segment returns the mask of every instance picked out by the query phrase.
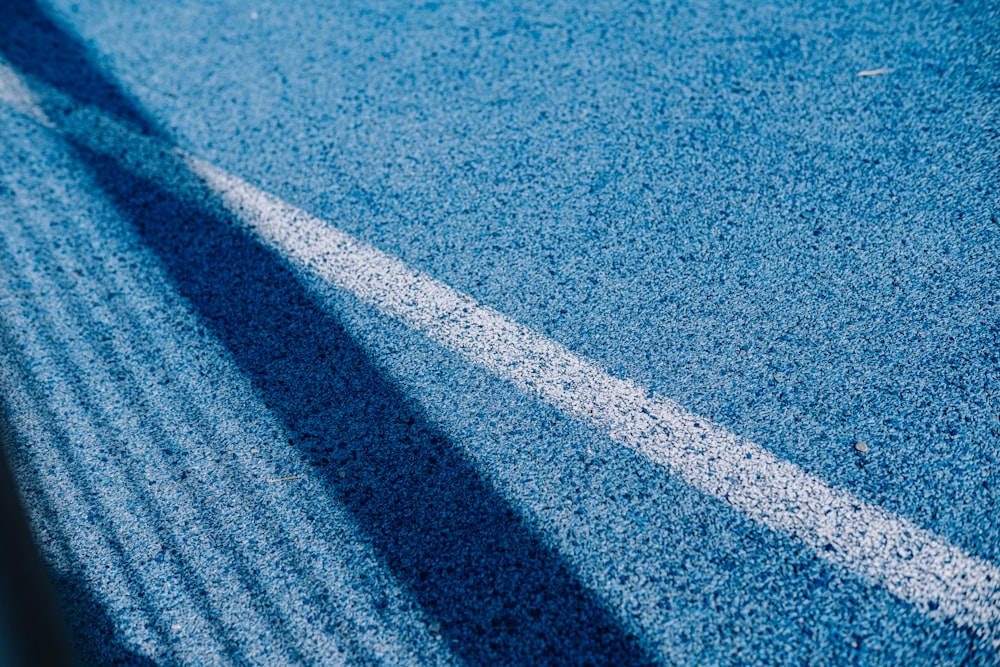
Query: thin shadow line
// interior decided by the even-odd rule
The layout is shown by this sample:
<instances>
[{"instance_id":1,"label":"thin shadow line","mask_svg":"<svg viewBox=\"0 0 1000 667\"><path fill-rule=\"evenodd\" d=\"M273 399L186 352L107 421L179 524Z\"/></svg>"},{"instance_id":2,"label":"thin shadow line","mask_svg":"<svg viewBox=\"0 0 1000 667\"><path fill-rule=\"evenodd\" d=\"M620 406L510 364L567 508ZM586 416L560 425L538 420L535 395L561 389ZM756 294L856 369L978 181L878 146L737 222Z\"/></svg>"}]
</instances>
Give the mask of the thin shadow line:
<instances>
[{"instance_id":1,"label":"thin shadow line","mask_svg":"<svg viewBox=\"0 0 1000 667\"><path fill-rule=\"evenodd\" d=\"M145 491L133 472L149 465L165 468L181 477L170 482L185 507L193 507L202 527L200 538L220 553L231 557L227 569L238 579L243 593L248 594L253 608L274 632L268 643L280 646L296 665L304 659L290 639L295 630L282 615L268 608L268 592L259 579L259 571L232 540L231 525L220 518L211 503L202 500L193 480L181 481L198 467L179 466L155 447L151 459L140 459L127 444L131 431L122 432L115 419L107 414L107 406L95 402L86 387L105 372L125 383L110 389L112 406L130 395L129 409L154 442L166 443L169 439L171 408L135 379L128 381L128 368L118 360L118 353L108 349L102 356L99 344L81 343L87 350L75 355L39 333L41 357L50 359L60 370L75 405L88 425L84 430L100 435L111 454L105 462L107 468L95 472L103 476L117 476L121 486L136 502L129 507L139 506L143 517L170 517L169 504ZM93 477L66 452L82 453L72 436L81 432L81 423L75 420L72 429L61 429L55 411L19 359L13 358L9 360L17 369L21 391L39 414L38 422L60 432L46 435L44 426L30 436L36 442L44 442L60 460L58 467L67 470L75 488L85 502L99 499L90 482ZM85 564L73 560L74 575L62 576L65 604L76 612L68 615L90 635L101 634L101 643L85 642L80 645L89 652L85 659L88 664L104 664L127 651L114 634L115 628L107 613L100 616L101 622L95 623L95 615L90 608L96 596L82 582L87 581ZM99 509L94 514L95 525L90 528L101 533L110 549L115 570L129 579L131 598L139 600L161 646L169 644L162 616L143 594L150 592L134 571L126 571L122 535L107 527L107 512ZM216 610L218 604L202 577L192 576L180 582L196 609L228 656L238 657L243 647L227 630ZM51 530L66 523L66 517L52 508L51 503L36 494L48 495L53 483L38 473L35 457L25 453L18 474L27 487L35 490L35 507ZM168 557L183 571L192 565L191 550L198 548L179 538L177 531L170 528L177 521L154 521L152 529ZM45 320L54 315L52 308L65 310L73 321L69 326L74 331L90 332L91 337L104 328L71 292L43 309ZM288 563L282 570L295 573L295 584L303 590L317 591L326 584L299 566L309 560L309 556L296 549L293 554L284 552ZM15 284L30 284L32 293L47 294L60 290L43 280L37 283L22 273L16 262L10 266ZM109 305L114 314L101 318L124 322L125 329L135 334L149 329L149 323L133 323L132 312ZM35 249L42 264L67 269L59 275L71 273L72 265L60 264L45 246ZM285 544L290 551L295 547L282 525L268 527L270 541ZM186 390L175 391L173 398L183 403L182 414L194 409L203 419L205 406L194 406ZM372 662L366 651L348 636L343 651L363 662ZM249 499L240 481L234 480L239 489L227 492L228 500L244 507ZM0 321L0 349L17 350L8 331ZM14 261L0 236L0 260ZM64 532L60 529L55 544L68 546ZM71 561L66 549L56 560L64 564ZM102 357L106 365L88 363L86 359ZM191 425L198 428L197 417ZM150 511L159 506L163 511Z\"/></svg>"},{"instance_id":2,"label":"thin shadow line","mask_svg":"<svg viewBox=\"0 0 1000 667\"><path fill-rule=\"evenodd\" d=\"M55 572L49 571L48 576L55 588L54 595L63 612L83 612L87 617L84 625L79 618L71 618L69 640L61 617L53 617L51 610L40 616L32 609L33 605L46 604L46 590L33 582L21 582L29 599L27 605L14 596L20 616L18 622L28 641L39 647L33 651L36 657L12 663L18 665L37 665L41 667L82 664L96 665L124 665L143 667L154 665L153 661L128 649L120 639L120 634L112 616L87 584L88 579L82 564L66 559L59 560L66 569ZM34 464L26 463L17 466L13 461L19 458L12 445L5 407L0 399L0 444L11 461L11 468L17 468L16 479L27 487L42 491L31 496L35 511L47 518L46 527L52 540L65 547L69 542L57 513L49 500L43 475ZM12 474L10 486L7 480L0 480L4 488L14 489ZM1 563L4 573L14 572L7 563ZM9 539L8 525L3 525L4 540ZM0 342L10 339L0 330ZM22 515L12 521L25 521ZM23 537L31 542L30 533Z\"/></svg>"}]
</instances>

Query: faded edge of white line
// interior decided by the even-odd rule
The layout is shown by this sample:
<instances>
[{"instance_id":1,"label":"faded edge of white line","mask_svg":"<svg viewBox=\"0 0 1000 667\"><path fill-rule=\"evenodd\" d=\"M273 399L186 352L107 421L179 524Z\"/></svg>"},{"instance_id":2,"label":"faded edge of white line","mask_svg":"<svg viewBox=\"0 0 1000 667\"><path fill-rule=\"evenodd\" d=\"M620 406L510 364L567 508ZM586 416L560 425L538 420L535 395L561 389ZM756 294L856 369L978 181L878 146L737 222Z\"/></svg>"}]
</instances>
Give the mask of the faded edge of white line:
<instances>
[{"instance_id":1,"label":"faded edge of white line","mask_svg":"<svg viewBox=\"0 0 1000 667\"><path fill-rule=\"evenodd\" d=\"M205 193L190 193L192 178L178 172L185 164L261 243L275 250L301 271L344 290L539 399L610 434L613 440L664 466L700 490L727 503L759 523L803 541L822 558L881 585L925 614L969 628L996 651L1000 647L1000 568L943 541L926 529L826 483L790 462L779 460L764 448L702 418L628 380L616 378L588 360L465 295L311 215L186 152L135 131L37 81L15 75L0 62L0 73L8 91L16 89L17 106L33 103L21 111L53 128L50 118L59 118L56 130L91 149L112 156L132 170L205 203Z\"/></svg>"}]
</instances>

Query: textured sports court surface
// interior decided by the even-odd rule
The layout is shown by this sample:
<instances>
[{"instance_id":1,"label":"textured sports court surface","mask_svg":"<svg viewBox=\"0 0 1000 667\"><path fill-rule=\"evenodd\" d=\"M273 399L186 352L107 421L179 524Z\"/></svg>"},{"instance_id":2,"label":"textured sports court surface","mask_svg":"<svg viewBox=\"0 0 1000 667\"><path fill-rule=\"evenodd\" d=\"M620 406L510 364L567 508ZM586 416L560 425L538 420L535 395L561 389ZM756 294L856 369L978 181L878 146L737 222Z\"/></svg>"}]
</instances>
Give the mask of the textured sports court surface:
<instances>
[{"instance_id":1,"label":"textured sports court surface","mask_svg":"<svg viewBox=\"0 0 1000 667\"><path fill-rule=\"evenodd\" d=\"M590 2L264 2L0 0L0 431L20 502L83 665L995 665L1000 663L1000 11L994 3Z\"/></svg>"}]
</instances>

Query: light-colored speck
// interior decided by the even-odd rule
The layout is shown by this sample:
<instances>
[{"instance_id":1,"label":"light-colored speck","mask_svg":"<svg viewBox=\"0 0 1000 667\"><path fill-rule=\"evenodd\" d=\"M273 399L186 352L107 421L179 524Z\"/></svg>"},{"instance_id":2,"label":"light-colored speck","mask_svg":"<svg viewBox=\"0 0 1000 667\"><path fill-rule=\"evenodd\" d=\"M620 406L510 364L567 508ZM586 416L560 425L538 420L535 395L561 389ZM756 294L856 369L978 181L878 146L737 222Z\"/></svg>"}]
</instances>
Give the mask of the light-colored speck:
<instances>
[{"instance_id":1,"label":"light-colored speck","mask_svg":"<svg viewBox=\"0 0 1000 667\"><path fill-rule=\"evenodd\" d=\"M863 77L868 77L881 75L888 74L891 70L886 67L882 67L875 69L863 70L858 72L856 76Z\"/></svg>"},{"instance_id":2,"label":"light-colored speck","mask_svg":"<svg viewBox=\"0 0 1000 667\"><path fill-rule=\"evenodd\" d=\"M865 453L869 451L869 446L864 442L857 442L854 447L856 451L861 453Z\"/></svg>"}]
</instances>

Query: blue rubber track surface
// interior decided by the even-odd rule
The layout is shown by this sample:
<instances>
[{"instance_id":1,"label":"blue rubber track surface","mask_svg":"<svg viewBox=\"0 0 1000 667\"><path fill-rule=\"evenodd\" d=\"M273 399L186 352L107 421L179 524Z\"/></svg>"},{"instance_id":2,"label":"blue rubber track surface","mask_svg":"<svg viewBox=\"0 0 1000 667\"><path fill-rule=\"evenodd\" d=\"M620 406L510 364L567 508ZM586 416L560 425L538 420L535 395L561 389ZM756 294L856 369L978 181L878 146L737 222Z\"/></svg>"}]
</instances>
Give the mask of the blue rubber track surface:
<instances>
[{"instance_id":1,"label":"blue rubber track surface","mask_svg":"<svg viewBox=\"0 0 1000 667\"><path fill-rule=\"evenodd\" d=\"M0 440L84 665L460 664L487 665L994 665L1000 662L1000 617L977 629L900 598L881 582L763 524L605 433L474 363L348 291L320 286L254 234L177 152L160 155L155 179L60 125L77 108L200 158L438 280L602 368L756 443L824 483L920 528L979 562L1000 566L1000 9L989 3L665 3L125 2L0 0Z\"/></svg>"}]
</instances>

